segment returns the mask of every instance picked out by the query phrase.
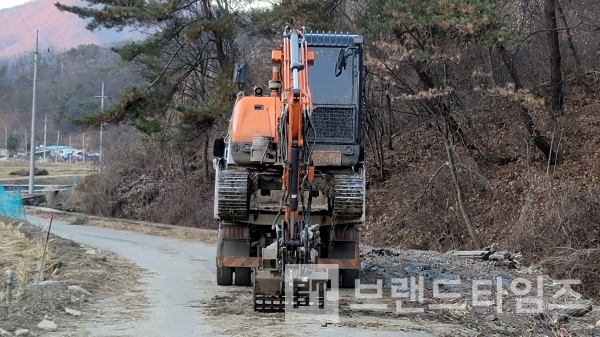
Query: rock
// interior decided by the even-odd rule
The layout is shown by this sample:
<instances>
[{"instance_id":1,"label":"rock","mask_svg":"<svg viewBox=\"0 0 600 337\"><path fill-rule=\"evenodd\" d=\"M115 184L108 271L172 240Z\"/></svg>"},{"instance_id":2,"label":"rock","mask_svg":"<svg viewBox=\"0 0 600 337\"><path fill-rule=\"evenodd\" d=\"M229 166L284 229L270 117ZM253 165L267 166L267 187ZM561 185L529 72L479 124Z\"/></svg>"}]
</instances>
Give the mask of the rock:
<instances>
[{"instance_id":1,"label":"rock","mask_svg":"<svg viewBox=\"0 0 600 337\"><path fill-rule=\"evenodd\" d=\"M562 309L557 312L549 313L543 313L538 316L547 324L552 325L556 325L564 323L568 321L572 317L579 317L583 316L592 310L593 306L592 307L591 301L581 301L581 302L574 304Z\"/></svg>"},{"instance_id":2,"label":"rock","mask_svg":"<svg viewBox=\"0 0 600 337\"><path fill-rule=\"evenodd\" d=\"M73 295L72 295L70 299L72 303L80 302L82 300L77 297Z\"/></svg>"},{"instance_id":3,"label":"rock","mask_svg":"<svg viewBox=\"0 0 600 337\"><path fill-rule=\"evenodd\" d=\"M600 327L600 320L596 322L596 327Z\"/></svg>"},{"instance_id":4,"label":"rock","mask_svg":"<svg viewBox=\"0 0 600 337\"><path fill-rule=\"evenodd\" d=\"M52 321L44 319L44 320L40 322L37 326L40 329L48 331L55 331L57 328L57 324Z\"/></svg>"},{"instance_id":5,"label":"rock","mask_svg":"<svg viewBox=\"0 0 600 337\"><path fill-rule=\"evenodd\" d=\"M97 261L106 261L106 257L103 255L101 250L97 250L93 248L88 248L85 253L85 254L90 255L92 255L92 260Z\"/></svg>"},{"instance_id":6,"label":"rock","mask_svg":"<svg viewBox=\"0 0 600 337\"><path fill-rule=\"evenodd\" d=\"M27 329L19 329L15 331L15 336L18 337L28 337L29 335L29 330Z\"/></svg>"},{"instance_id":7,"label":"rock","mask_svg":"<svg viewBox=\"0 0 600 337\"><path fill-rule=\"evenodd\" d=\"M49 280L45 281L43 281L39 282L39 286L38 291L44 292L45 293L57 291L63 288L63 283L59 281ZM32 283L25 286L25 291L28 295L32 295L36 292L35 291L38 286L37 281L36 283Z\"/></svg>"},{"instance_id":8,"label":"rock","mask_svg":"<svg viewBox=\"0 0 600 337\"><path fill-rule=\"evenodd\" d=\"M410 273L417 273L422 271L431 270L432 268L431 266L426 264L415 262L410 262L404 269L405 272Z\"/></svg>"},{"instance_id":9,"label":"rock","mask_svg":"<svg viewBox=\"0 0 600 337\"><path fill-rule=\"evenodd\" d=\"M5 330L2 328L0 328L0 336L12 336L12 334L6 330Z\"/></svg>"},{"instance_id":10,"label":"rock","mask_svg":"<svg viewBox=\"0 0 600 337\"><path fill-rule=\"evenodd\" d=\"M66 313L67 313L74 316L81 316L81 311L76 310L68 308L65 308Z\"/></svg>"},{"instance_id":11,"label":"rock","mask_svg":"<svg viewBox=\"0 0 600 337\"><path fill-rule=\"evenodd\" d=\"M93 295L90 292L80 286L72 285L68 287L68 289L69 291L78 295L82 295L89 296Z\"/></svg>"},{"instance_id":12,"label":"rock","mask_svg":"<svg viewBox=\"0 0 600 337\"><path fill-rule=\"evenodd\" d=\"M488 312L487 308L483 307L474 307L474 311L477 313L482 315L487 313Z\"/></svg>"},{"instance_id":13,"label":"rock","mask_svg":"<svg viewBox=\"0 0 600 337\"><path fill-rule=\"evenodd\" d=\"M497 318L493 315L488 315L490 316L486 316L485 319L487 321L495 321L496 319Z\"/></svg>"}]
</instances>

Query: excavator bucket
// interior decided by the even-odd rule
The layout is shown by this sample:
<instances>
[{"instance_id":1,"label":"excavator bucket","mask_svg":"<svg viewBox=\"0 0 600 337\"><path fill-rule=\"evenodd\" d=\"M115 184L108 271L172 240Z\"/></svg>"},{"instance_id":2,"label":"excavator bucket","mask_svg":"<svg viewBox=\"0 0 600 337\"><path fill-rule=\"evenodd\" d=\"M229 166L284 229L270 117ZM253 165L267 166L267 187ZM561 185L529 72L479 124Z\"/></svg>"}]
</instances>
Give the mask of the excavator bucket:
<instances>
[{"instance_id":1,"label":"excavator bucket","mask_svg":"<svg viewBox=\"0 0 600 337\"><path fill-rule=\"evenodd\" d=\"M285 311L285 305L284 298L285 289L283 286L281 274L277 269L262 269L256 268L254 271L255 278L254 279L253 300L254 304L254 310L260 312L281 312Z\"/></svg>"},{"instance_id":2,"label":"excavator bucket","mask_svg":"<svg viewBox=\"0 0 600 337\"><path fill-rule=\"evenodd\" d=\"M327 270L313 271L308 275L290 280L283 280L280 272L276 269L262 269L256 268L255 274L253 294L254 310L260 312L283 312L287 309L294 310L300 307L306 307L310 306L314 308L323 309L325 305L327 285L329 280Z\"/></svg>"}]
</instances>

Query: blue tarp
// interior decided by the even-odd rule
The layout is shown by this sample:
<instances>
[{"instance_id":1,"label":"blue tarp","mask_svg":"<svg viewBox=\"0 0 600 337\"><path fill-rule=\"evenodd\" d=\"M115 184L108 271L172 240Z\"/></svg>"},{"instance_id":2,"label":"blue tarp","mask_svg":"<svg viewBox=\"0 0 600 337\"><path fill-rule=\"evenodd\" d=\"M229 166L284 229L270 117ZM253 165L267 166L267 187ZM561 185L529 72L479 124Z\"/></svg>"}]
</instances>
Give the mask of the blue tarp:
<instances>
[{"instance_id":1,"label":"blue tarp","mask_svg":"<svg viewBox=\"0 0 600 337\"><path fill-rule=\"evenodd\" d=\"M25 214L20 191L11 192L5 191L4 187L0 186L0 215L15 218L21 219L25 219Z\"/></svg>"}]
</instances>

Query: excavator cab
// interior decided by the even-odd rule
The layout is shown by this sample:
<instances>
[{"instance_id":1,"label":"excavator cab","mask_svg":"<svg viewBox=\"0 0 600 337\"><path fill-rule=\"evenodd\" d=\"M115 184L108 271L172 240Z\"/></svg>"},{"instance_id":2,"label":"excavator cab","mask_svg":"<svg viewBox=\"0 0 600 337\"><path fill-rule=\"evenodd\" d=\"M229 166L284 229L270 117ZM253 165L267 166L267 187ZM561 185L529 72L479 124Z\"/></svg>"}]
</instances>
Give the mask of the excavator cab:
<instances>
[{"instance_id":1,"label":"excavator cab","mask_svg":"<svg viewBox=\"0 0 600 337\"><path fill-rule=\"evenodd\" d=\"M356 35L326 34L320 33L307 33L304 37L307 41L309 50L313 51L315 55L315 61L313 66L308 68L310 81L309 86L312 98L313 108L311 118L314 124L316 133L316 144L313 153L313 160L316 166L338 165L344 167L357 165L361 158L362 145L361 132L362 110L362 98L361 93L362 73L363 37ZM309 142L315 137L309 133ZM341 150L339 158L335 151Z\"/></svg>"}]
</instances>

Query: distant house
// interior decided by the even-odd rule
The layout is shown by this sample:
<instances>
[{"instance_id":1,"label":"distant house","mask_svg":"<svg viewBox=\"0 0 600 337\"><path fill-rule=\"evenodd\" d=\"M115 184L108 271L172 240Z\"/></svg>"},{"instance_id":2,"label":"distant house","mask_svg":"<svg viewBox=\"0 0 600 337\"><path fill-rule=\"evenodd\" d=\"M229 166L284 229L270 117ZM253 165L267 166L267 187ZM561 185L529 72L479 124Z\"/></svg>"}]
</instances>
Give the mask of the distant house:
<instances>
[{"instance_id":1,"label":"distant house","mask_svg":"<svg viewBox=\"0 0 600 337\"><path fill-rule=\"evenodd\" d=\"M0 157L4 157L8 156L8 150L4 148L0 148Z\"/></svg>"},{"instance_id":2,"label":"distant house","mask_svg":"<svg viewBox=\"0 0 600 337\"><path fill-rule=\"evenodd\" d=\"M59 158L68 159L71 153L79 152L82 151L74 148L70 148L69 146L47 146L46 149L47 155L49 151L50 156L58 156ZM39 149L41 150L36 150L36 156L42 155L44 151L44 149Z\"/></svg>"},{"instance_id":3,"label":"distant house","mask_svg":"<svg viewBox=\"0 0 600 337\"><path fill-rule=\"evenodd\" d=\"M40 159L44 157L44 152L46 152L46 157L49 157L51 154L51 150L47 149L44 150L43 146L42 148L35 149L35 157L36 159Z\"/></svg>"}]
</instances>

